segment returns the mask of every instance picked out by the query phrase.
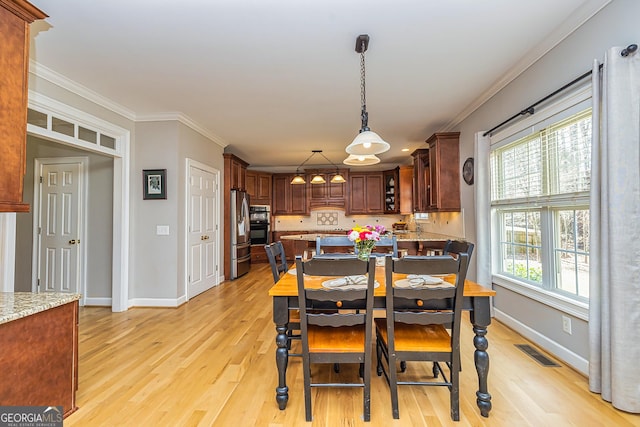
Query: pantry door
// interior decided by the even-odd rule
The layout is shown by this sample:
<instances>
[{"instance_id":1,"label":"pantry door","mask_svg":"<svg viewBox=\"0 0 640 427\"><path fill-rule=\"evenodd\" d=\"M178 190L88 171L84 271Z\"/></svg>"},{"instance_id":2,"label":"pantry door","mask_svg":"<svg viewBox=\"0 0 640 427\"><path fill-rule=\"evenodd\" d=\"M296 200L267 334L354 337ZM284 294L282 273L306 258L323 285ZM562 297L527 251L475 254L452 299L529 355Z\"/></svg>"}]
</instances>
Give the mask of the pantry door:
<instances>
[{"instance_id":1,"label":"pantry door","mask_svg":"<svg viewBox=\"0 0 640 427\"><path fill-rule=\"evenodd\" d=\"M188 275L187 280L187 300L209 289L217 284L219 243L218 242L219 219L218 210L218 178L217 174L202 167L194 166L193 161L189 163L188 172L189 193L188 198L188 240L187 245L188 249L187 264Z\"/></svg>"}]
</instances>

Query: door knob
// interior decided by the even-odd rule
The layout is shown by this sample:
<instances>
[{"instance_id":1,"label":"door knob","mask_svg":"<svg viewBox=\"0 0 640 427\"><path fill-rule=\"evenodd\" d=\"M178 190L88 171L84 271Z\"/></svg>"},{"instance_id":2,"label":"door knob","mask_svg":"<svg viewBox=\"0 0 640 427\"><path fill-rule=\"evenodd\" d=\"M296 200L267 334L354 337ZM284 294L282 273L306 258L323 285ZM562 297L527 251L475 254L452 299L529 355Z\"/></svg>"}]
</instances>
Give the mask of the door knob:
<instances>
[{"instance_id":1,"label":"door knob","mask_svg":"<svg viewBox=\"0 0 640 427\"><path fill-rule=\"evenodd\" d=\"M73 239L69 241L69 244L74 244L79 243L79 239L77 242L76 239Z\"/></svg>"}]
</instances>

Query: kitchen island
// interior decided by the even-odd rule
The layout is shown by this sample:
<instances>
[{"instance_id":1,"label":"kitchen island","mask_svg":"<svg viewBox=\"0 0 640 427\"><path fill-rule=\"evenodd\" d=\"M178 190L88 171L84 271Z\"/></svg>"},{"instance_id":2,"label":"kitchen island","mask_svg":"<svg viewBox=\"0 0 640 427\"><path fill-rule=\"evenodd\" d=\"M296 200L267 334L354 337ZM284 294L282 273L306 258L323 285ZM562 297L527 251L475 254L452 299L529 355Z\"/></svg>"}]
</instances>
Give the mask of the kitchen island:
<instances>
[{"instance_id":1,"label":"kitchen island","mask_svg":"<svg viewBox=\"0 0 640 427\"><path fill-rule=\"evenodd\" d=\"M421 231L396 231L391 234L395 235L398 242L399 250L403 250L410 255L426 255L442 249L447 240L466 240L461 237ZM295 234L281 235L279 239L291 241L295 243L294 250L295 254L290 256L286 249L287 259L292 258L297 254L301 254L307 248L315 248L315 242L318 237L336 236L345 236L347 231L341 232L332 230L327 232L317 231L306 233L302 232Z\"/></svg>"},{"instance_id":2,"label":"kitchen island","mask_svg":"<svg viewBox=\"0 0 640 427\"><path fill-rule=\"evenodd\" d=\"M0 369L2 376L0 383L0 406L62 406L64 418L76 410L75 398L78 382L78 306L79 294L14 292L16 293L0 293Z\"/></svg>"}]
</instances>

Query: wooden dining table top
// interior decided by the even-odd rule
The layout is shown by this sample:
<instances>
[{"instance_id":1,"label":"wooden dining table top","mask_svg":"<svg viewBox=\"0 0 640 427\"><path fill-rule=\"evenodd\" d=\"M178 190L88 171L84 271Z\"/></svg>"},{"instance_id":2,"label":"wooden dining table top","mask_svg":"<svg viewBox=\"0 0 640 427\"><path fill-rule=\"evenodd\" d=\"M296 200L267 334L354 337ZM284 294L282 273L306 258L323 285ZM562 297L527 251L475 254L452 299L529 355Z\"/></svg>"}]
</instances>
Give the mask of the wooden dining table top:
<instances>
[{"instance_id":1,"label":"wooden dining table top","mask_svg":"<svg viewBox=\"0 0 640 427\"><path fill-rule=\"evenodd\" d=\"M292 297L298 295L297 276L295 273L295 265L289 271L281 276L278 282L271 287L269 291L269 296L274 297ZM475 282L469 280L465 280L464 289L463 293L465 297L490 297L496 294L495 290L483 286ZM374 291L374 297L384 297L386 294L385 266L376 266L375 279L381 284ZM308 276L305 282L307 287L313 287L322 288L322 282L332 278L327 276ZM407 276L404 274L394 273L394 280L404 279ZM445 280L451 282L455 279L455 275L450 275L443 278Z\"/></svg>"}]
</instances>

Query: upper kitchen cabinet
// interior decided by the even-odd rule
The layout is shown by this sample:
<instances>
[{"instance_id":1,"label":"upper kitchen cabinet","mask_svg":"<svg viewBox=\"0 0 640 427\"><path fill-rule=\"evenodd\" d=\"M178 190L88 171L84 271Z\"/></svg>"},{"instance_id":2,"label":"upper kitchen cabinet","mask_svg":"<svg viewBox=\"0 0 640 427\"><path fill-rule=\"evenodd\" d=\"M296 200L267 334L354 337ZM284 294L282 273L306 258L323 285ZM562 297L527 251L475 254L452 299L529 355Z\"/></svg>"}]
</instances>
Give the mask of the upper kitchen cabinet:
<instances>
[{"instance_id":1,"label":"upper kitchen cabinet","mask_svg":"<svg viewBox=\"0 0 640 427\"><path fill-rule=\"evenodd\" d=\"M399 166L399 187L396 191L396 201L399 205L399 214L405 215L413 213L413 166Z\"/></svg>"},{"instance_id":2,"label":"upper kitchen cabinet","mask_svg":"<svg viewBox=\"0 0 640 427\"><path fill-rule=\"evenodd\" d=\"M225 181L228 185L225 184L225 188L246 191L246 171L248 164L237 156L227 153L223 154L224 159Z\"/></svg>"},{"instance_id":3,"label":"upper kitchen cabinet","mask_svg":"<svg viewBox=\"0 0 640 427\"><path fill-rule=\"evenodd\" d=\"M272 179L273 184L272 215L309 215L306 192L307 184L297 185L292 185L291 181L295 175L293 174L273 174Z\"/></svg>"},{"instance_id":4,"label":"upper kitchen cabinet","mask_svg":"<svg viewBox=\"0 0 640 427\"><path fill-rule=\"evenodd\" d=\"M384 178L382 172L351 172L348 179L349 191L349 197L348 214L383 214L385 211L384 198Z\"/></svg>"},{"instance_id":5,"label":"upper kitchen cabinet","mask_svg":"<svg viewBox=\"0 0 640 427\"><path fill-rule=\"evenodd\" d=\"M336 208L345 209L347 198L347 183L331 183L331 178L337 173L335 168L330 170L308 170L305 178L309 196L309 209L330 208ZM325 179L325 184L311 184L311 180L316 175L320 175ZM349 171L345 168L338 171L348 182L349 180Z\"/></svg>"},{"instance_id":6,"label":"upper kitchen cabinet","mask_svg":"<svg viewBox=\"0 0 640 427\"><path fill-rule=\"evenodd\" d=\"M251 204L256 204L271 205L272 178L272 174L269 173L247 170L245 176L246 190L250 197Z\"/></svg>"},{"instance_id":7,"label":"upper kitchen cabinet","mask_svg":"<svg viewBox=\"0 0 640 427\"><path fill-rule=\"evenodd\" d=\"M0 212L29 212L29 205L23 202L23 181L26 168L26 129L28 94L29 36L29 24L38 19L45 19L47 15L25 0L0 0L0 79L0 157L2 164L0 171Z\"/></svg>"},{"instance_id":8,"label":"upper kitchen cabinet","mask_svg":"<svg viewBox=\"0 0 640 427\"><path fill-rule=\"evenodd\" d=\"M448 132L446 133L436 133L426 140L429 149L419 149L412 153L414 160L414 189L413 208L414 212L447 211L460 211L461 206L460 199L459 147L459 132Z\"/></svg>"},{"instance_id":9,"label":"upper kitchen cabinet","mask_svg":"<svg viewBox=\"0 0 640 427\"><path fill-rule=\"evenodd\" d=\"M384 194L384 212L390 214L396 214L400 211L399 200L399 190L400 186L399 177L399 169L397 166L395 169L383 172Z\"/></svg>"}]
</instances>

